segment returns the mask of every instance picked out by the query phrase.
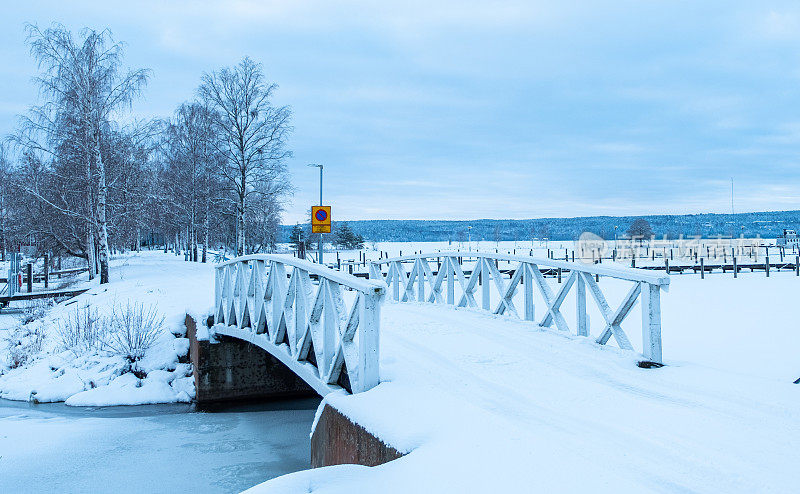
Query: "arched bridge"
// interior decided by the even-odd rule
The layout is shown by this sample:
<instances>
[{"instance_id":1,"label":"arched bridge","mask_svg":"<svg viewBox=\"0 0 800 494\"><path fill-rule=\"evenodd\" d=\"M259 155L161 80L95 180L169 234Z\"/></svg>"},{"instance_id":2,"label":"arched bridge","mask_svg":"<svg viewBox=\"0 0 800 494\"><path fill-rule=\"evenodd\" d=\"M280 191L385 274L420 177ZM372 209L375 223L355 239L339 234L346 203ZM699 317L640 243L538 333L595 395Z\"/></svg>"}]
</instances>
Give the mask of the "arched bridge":
<instances>
[{"instance_id":1,"label":"arched bridge","mask_svg":"<svg viewBox=\"0 0 800 494\"><path fill-rule=\"evenodd\" d=\"M343 389L353 393L366 391L380 383L380 327L393 322L381 319L381 304L412 302L488 311L580 337L592 338L603 346L612 340L623 350L637 351L621 325L641 301L641 367L660 366L662 362L660 293L669 286L669 277L649 271L597 264L587 264L530 257L474 252L443 252L382 259L370 264L370 279L366 280L297 258L279 255L250 255L224 262L216 267L214 323L210 330L211 342L226 337L248 342L264 350L320 395ZM591 325L590 312L600 323ZM393 311L393 317L402 317L402 310ZM595 306L587 305L587 291ZM568 310L565 303L568 299L575 301Z\"/></svg>"},{"instance_id":2,"label":"arched bridge","mask_svg":"<svg viewBox=\"0 0 800 494\"><path fill-rule=\"evenodd\" d=\"M335 389L344 388L352 392L361 392L376 386L378 382L380 307L387 287L382 281L364 280L295 257L275 255L252 255L233 259L216 266L214 334L229 336L247 341L265 350L291 370L322 396Z\"/></svg>"}]
</instances>

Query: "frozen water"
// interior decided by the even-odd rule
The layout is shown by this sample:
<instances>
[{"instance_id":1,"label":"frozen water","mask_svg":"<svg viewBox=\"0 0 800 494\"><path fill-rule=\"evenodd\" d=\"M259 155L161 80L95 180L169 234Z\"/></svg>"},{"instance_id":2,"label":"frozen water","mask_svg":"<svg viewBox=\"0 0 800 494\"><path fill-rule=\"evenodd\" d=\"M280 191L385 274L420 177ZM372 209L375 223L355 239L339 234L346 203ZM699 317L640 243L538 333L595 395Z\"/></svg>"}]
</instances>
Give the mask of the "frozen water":
<instances>
[{"instance_id":1,"label":"frozen water","mask_svg":"<svg viewBox=\"0 0 800 494\"><path fill-rule=\"evenodd\" d=\"M193 413L190 405L183 404L95 408L79 408L56 404L32 405L0 399L0 492L17 494L49 492L72 493L104 492L191 493L234 493L283 474L308 468L310 455L309 432L318 400L306 399L224 408L212 413Z\"/></svg>"}]
</instances>

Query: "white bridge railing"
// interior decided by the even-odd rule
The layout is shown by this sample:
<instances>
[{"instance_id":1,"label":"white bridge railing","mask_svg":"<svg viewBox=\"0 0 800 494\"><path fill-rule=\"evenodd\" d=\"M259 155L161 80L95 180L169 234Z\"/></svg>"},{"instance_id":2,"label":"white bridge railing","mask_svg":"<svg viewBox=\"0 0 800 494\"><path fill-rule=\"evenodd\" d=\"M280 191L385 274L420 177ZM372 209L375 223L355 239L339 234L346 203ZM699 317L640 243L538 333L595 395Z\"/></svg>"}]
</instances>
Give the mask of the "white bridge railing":
<instances>
[{"instance_id":1,"label":"white bridge railing","mask_svg":"<svg viewBox=\"0 0 800 494\"><path fill-rule=\"evenodd\" d=\"M215 295L215 323L211 333L240 338L261 347L280 360L322 395L339 388L344 388L353 393L365 391L379 384L379 339L380 309L386 286L382 281L360 279L325 267L289 256L264 254L239 257L219 264L216 268ZM312 277L319 282L315 288Z\"/></svg>"},{"instance_id":2,"label":"white bridge railing","mask_svg":"<svg viewBox=\"0 0 800 494\"><path fill-rule=\"evenodd\" d=\"M642 355L650 362L662 364L660 290L668 288L669 276L643 270L597 264L587 264L521 256L472 252L442 252L390 258L372 262L370 266L370 278L385 281L389 287L389 295L392 300L401 302L418 301L477 308L476 294L480 293L480 308L499 314L507 314L535 322L535 291L546 306L537 324L569 332L573 332L560 309L571 289L575 289L575 334L582 336L591 336L586 301L587 289L602 315L602 329L595 341L603 346L613 336L620 348L634 350L632 345L621 325L640 298L642 305ZM616 309L612 309L595 278L597 275L631 281L632 286ZM558 277L567 276L556 293L546 280L543 271ZM513 301L522 285L522 315ZM492 305L492 283L496 289L496 305ZM502 271L497 265L501 262L506 263L509 268ZM511 277L504 280L503 273ZM460 292L456 300L456 287Z\"/></svg>"}]
</instances>

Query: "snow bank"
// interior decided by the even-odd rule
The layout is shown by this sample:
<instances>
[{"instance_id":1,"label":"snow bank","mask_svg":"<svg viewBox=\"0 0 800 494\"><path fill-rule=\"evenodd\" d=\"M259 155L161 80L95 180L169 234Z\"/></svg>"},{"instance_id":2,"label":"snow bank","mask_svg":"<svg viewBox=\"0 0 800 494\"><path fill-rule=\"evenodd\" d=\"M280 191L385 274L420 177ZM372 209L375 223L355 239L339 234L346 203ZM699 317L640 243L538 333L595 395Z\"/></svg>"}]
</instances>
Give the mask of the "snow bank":
<instances>
[{"instance_id":1,"label":"snow bank","mask_svg":"<svg viewBox=\"0 0 800 494\"><path fill-rule=\"evenodd\" d=\"M635 365L638 355L611 347L599 347L586 338L571 337L527 323L474 310L419 304L386 304L382 312L381 359L382 384L368 392L352 396L333 394L326 401L407 456L375 468L349 466L324 468L294 473L256 486L247 493L460 492L582 492L605 493L636 492L791 492L796 490L800 412L800 388L789 380L766 377L711 362L678 360L661 369L640 369ZM694 326L678 331L729 334L730 327L709 324L718 317L730 322L736 317L713 314L698 320L698 308L687 308L685 312L695 320ZM773 356L797 350L776 348L787 339L775 338ZM800 280L787 280L770 285L777 290ZM697 295L708 285L696 285L696 301L715 298ZM670 356L670 333L665 334L665 355ZM697 344L714 344L708 333ZM737 344L747 347L747 337ZM675 284L667 300L681 284Z\"/></svg>"},{"instance_id":2,"label":"snow bank","mask_svg":"<svg viewBox=\"0 0 800 494\"><path fill-rule=\"evenodd\" d=\"M213 265L185 262L182 258L160 252L143 252L112 258L111 269L112 282L106 285L95 285L83 295L54 307L46 317L30 324L40 328L45 334L42 351L20 368L0 367L0 398L44 402L65 401L68 405L89 406L132 405L191 401L195 394L190 364L185 363L190 343L185 336L184 318L187 313L200 314L209 312L213 302ZM108 315L115 306L119 308L129 302L152 306L164 317L164 330L142 359L132 365L120 357L94 352L78 355L63 349L58 333L59 324L79 307L91 306L100 315ZM5 361L4 354L9 350L0 347L0 362ZM0 336L7 335L11 331L0 331Z\"/></svg>"},{"instance_id":3,"label":"snow bank","mask_svg":"<svg viewBox=\"0 0 800 494\"><path fill-rule=\"evenodd\" d=\"M193 378L188 376L180 377L174 373L155 370L141 380L131 373L126 373L115 378L105 386L80 392L69 397L65 403L72 406L93 406L136 405L174 402L189 402L194 397Z\"/></svg>"}]
</instances>

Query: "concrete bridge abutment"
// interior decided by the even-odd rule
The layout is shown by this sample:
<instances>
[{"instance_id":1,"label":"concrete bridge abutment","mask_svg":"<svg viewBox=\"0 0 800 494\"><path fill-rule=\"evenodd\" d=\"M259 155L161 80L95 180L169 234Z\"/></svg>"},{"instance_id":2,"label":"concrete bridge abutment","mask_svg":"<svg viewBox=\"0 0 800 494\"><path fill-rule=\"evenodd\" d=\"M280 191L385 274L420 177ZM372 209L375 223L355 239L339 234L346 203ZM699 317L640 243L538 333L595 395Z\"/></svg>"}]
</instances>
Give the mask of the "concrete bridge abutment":
<instances>
[{"instance_id":1,"label":"concrete bridge abutment","mask_svg":"<svg viewBox=\"0 0 800 494\"><path fill-rule=\"evenodd\" d=\"M199 405L217 402L318 396L316 392L293 372L277 359L264 350L243 340L218 335L213 343L206 338L198 338L197 323L191 316L187 315L185 321L188 337L190 341L190 358L193 366L196 394L196 400Z\"/></svg>"}]
</instances>

